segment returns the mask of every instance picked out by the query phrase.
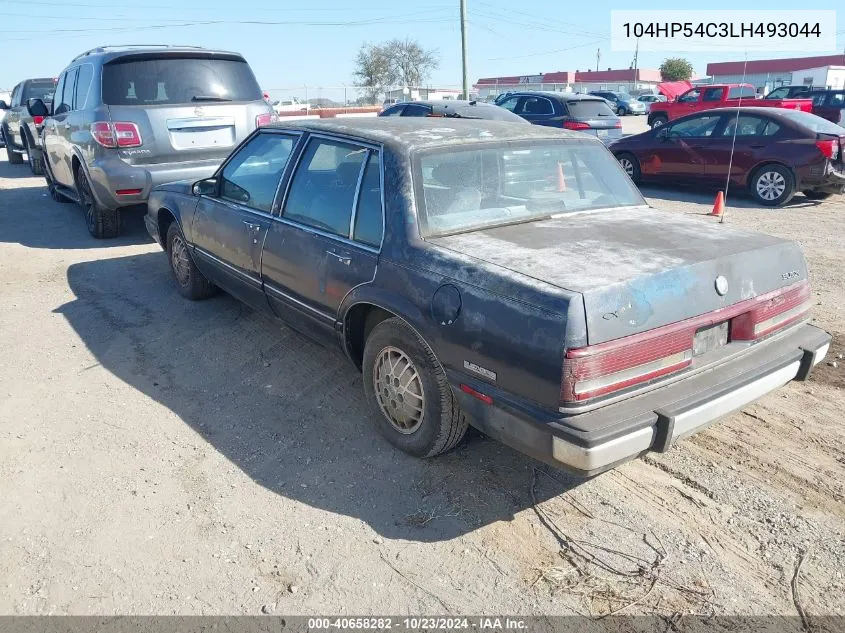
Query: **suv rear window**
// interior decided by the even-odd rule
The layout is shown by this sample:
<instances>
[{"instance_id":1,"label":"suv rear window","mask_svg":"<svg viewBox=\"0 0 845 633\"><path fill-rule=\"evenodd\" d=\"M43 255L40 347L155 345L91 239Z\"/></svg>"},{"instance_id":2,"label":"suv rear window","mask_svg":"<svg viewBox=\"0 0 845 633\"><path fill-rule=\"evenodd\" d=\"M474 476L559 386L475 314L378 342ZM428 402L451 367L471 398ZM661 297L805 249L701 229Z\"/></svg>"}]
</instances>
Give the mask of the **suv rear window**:
<instances>
[{"instance_id":1,"label":"suv rear window","mask_svg":"<svg viewBox=\"0 0 845 633\"><path fill-rule=\"evenodd\" d=\"M30 99L39 98L46 102L52 100L55 92L56 82L50 78L43 80L37 80L26 82L23 92L21 103L25 103Z\"/></svg>"},{"instance_id":2,"label":"suv rear window","mask_svg":"<svg viewBox=\"0 0 845 633\"><path fill-rule=\"evenodd\" d=\"M589 100L571 100L566 102L566 106L571 116L580 119L588 119L596 117L610 117L615 116L613 112L605 101L597 99Z\"/></svg>"},{"instance_id":3,"label":"suv rear window","mask_svg":"<svg viewBox=\"0 0 845 633\"><path fill-rule=\"evenodd\" d=\"M217 57L185 57L161 56L157 57L146 57L140 60L131 57L118 60L104 66L102 84L103 102L108 105L159 105L227 101L253 101L262 99L262 92L249 66L244 60L224 59Z\"/></svg>"}]
</instances>

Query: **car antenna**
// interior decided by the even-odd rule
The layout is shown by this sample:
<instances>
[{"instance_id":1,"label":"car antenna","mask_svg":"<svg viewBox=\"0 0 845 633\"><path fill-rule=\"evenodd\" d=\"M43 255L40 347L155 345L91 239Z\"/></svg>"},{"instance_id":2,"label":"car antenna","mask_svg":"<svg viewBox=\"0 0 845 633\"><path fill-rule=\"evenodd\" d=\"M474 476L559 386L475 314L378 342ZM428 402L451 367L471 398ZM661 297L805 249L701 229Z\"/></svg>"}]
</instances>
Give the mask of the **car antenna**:
<instances>
[{"instance_id":1,"label":"car antenna","mask_svg":"<svg viewBox=\"0 0 845 633\"><path fill-rule=\"evenodd\" d=\"M743 95L742 90L742 86L745 82L748 57L748 53L746 48L740 90L740 94L736 108L732 141L726 180L726 184L724 198L725 207L719 220L720 224L724 223L727 209L727 204L730 181L730 175L732 168L732 164L734 156L735 145L738 128L738 121Z\"/></svg>"}]
</instances>

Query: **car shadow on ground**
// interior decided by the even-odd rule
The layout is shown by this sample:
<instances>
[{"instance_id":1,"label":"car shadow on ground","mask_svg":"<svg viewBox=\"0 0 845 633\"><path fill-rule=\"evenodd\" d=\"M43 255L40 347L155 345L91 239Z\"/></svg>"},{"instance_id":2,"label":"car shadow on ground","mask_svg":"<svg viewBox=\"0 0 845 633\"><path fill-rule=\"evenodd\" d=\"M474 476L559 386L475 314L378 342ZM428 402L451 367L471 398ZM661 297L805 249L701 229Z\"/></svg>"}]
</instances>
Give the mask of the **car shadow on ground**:
<instances>
[{"instance_id":1,"label":"car shadow on ground","mask_svg":"<svg viewBox=\"0 0 845 633\"><path fill-rule=\"evenodd\" d=\"M175 413L211 445L256 482L279 495L335 513L360 518L385 537L424 541L447 540L494 522L510 520L514 514L532 506L532 492L538 503L568 491L585 480L540 464L472 430L455 451L432 460L418 460L396 450L376 432L362 393L360 373L337 352L323 347L222 293L203 302L189 302L177 294L162 252L73 264L67 276L76 299L58 308L104 368ZM131 427L132 418L113 422Z\"/></svg>"},{"instance_id":2,"label":"car shadow on ground","mask_svg":"<svg viewBox=\"0 0 845 633\"><path fill-rule=\"evenodd\" d=\"M643 197L671 202L696 203L708 205L713 205L719 188L687 185L658 185L645 184L638 186ZM729 198L726 203L726 207L747 209L768 210L774 212L787 209L798 209L818 206L823 201L810 200L800 193L796 194L790 202L782 207L766 207L758 203L744 190L728 190Z\"/></svg>"},{"instance_id":3,"label":"car shadow on ground","mask_svg":"<svg viewBox=\"0 0 845 633\"><path fill-rule=\"evenodd\" d=\"M84 215L79 206L72 202L60 203L53 200L50 196L43 177L33 177L27 165L16 166L0 161L0 180L15 178L13 187L0 187L0 243L18 243L32 248L73 249L104 248L149 243L153 242L143 224L144 209L132 209L124 211L122 219L122 235L115 239L99 240L92 237L87 229ZM37 218L30 217L22 218L23 213L37 214ZM24 174L19 181L17 176L9 176L15 172Z\"/></svg>"}]
</instances>

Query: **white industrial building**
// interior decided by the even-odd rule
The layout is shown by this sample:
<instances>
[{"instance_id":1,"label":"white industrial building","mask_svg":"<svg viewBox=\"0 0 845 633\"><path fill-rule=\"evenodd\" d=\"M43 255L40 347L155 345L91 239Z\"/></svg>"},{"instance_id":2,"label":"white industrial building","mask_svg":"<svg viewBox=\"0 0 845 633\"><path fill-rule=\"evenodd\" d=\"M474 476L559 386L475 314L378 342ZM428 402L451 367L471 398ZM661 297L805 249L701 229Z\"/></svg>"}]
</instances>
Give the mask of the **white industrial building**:
<instances>
[{"instance_id":1,"label":"white industrial building","mask_svg":"<svg viewBox=\"0 0 845 633\"><path fill-rule=\"evenodd\" d=\"M845 88L845 54L796 58L741 61L711 63L707 65L707 73L712 79L712 83L751 83L760 93L766 93L777 87L791 85L801 85L821 88L840 89Z\"/></svg>"}]
</instances>

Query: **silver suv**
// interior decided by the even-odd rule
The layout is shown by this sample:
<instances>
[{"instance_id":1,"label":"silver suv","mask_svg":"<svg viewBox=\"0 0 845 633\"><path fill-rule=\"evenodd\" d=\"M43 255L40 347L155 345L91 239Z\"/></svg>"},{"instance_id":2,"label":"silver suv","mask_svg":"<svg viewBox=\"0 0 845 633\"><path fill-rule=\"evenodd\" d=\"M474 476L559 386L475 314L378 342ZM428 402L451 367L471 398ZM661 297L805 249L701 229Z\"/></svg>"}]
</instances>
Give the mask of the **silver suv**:
<instances>
[{"instance_id":1,"label":"silver suv","mask_svg":"<svg viewBox=\"0 0 845 633\"><path fill-rule=\"evenodd\" d=\"M75 201L84 209L89 232L98 239L120 235L122 210L145 205L151 189L159 184L182 180L200 180L211 176L230 152L257 127L274 122L277 117L264 97L251 68L240 54L192 47L154 46L98 47L77 56L59 76L52 108L35 99L28 104L31 115L47 115L42 133L46 178L52 198L61 201Z\"/></svg>"}]
</instances>

